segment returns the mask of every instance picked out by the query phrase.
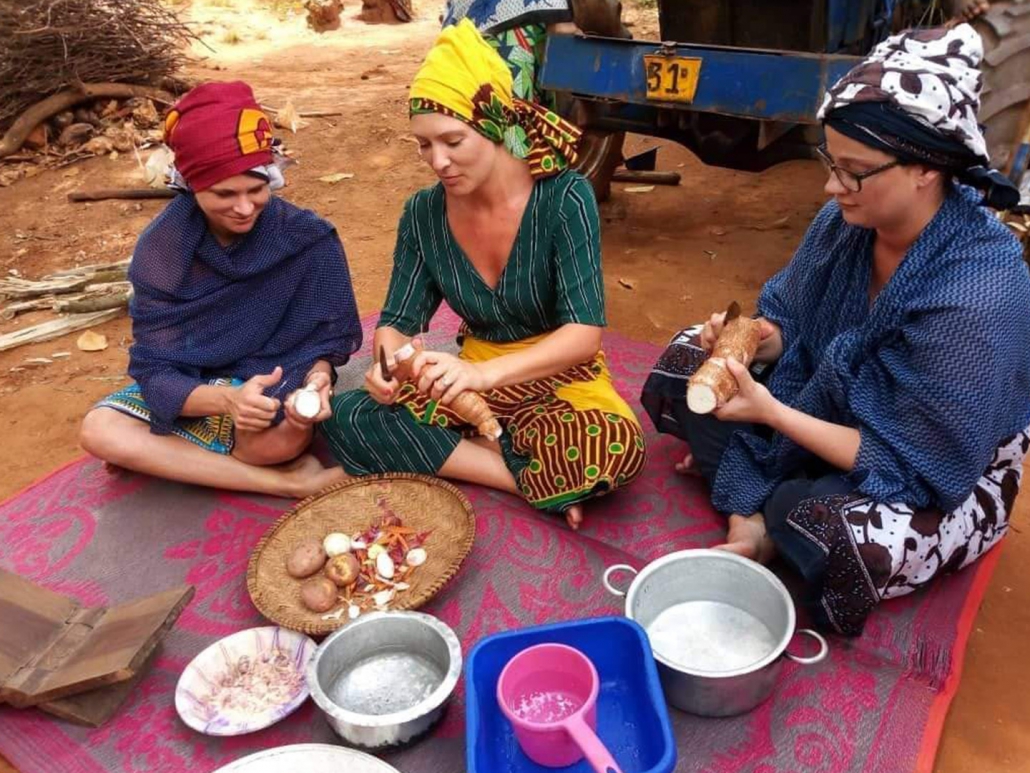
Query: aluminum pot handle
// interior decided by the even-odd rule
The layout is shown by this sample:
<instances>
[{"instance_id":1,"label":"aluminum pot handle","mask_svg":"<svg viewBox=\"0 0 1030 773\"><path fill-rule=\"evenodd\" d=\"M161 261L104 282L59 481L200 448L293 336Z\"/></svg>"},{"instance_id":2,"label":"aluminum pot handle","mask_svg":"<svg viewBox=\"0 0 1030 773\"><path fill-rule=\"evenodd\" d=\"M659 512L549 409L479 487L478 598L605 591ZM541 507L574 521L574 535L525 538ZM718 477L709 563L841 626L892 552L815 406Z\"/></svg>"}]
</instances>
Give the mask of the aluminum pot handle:
<instances>
[{"instance_id":1,"label":"aluminum pot handle","mask_svg":"<svg viewBox=\"0 0 1030 773\"><path fill-rule=\"evenodd\" d=\"M829 652L829 646L827 641L822 635L815 631L810 629L799 629L795 633L807 635L815 639L819 644L819 651L814 655L806 657L794 655L787 651L783 652L787 657L794 662L803 665L809 665L816 664L825 659Z\"/></svg>"},{"instance_id":2,"label":"aluminum pot handle","mask_svg":"<svg viewBox=\"0 0 1030 773\"><path fill-rule=\"evenodd\" d=\"M613 595L619 597L625 597L628 592L615 587L611 581L611 576L617 572L628 572L635 576L638 570L627 564L617 564L609 567L605 570L602 578L602 582L606 590Z\"/></svg>"}]
</instances>

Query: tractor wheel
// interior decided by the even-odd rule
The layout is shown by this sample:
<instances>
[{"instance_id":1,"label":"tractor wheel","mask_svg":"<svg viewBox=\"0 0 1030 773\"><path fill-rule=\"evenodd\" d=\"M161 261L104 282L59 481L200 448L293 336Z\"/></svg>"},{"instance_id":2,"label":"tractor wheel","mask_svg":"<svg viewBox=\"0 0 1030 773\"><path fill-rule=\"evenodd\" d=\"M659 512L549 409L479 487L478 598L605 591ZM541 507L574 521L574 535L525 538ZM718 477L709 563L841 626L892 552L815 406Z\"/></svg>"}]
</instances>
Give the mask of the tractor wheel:
<instances>
[{"instance_id":1,"label":"tractor wheel","mask_svg":"<svg viewBox=\"0 0 1030 773\"><path fill-rule=\"evenodd\" d=\"M984 79L979 120L985 127L985 134L992 166L1003 171L1007 170L1017 139L1017 133L1022 125L1030 105L1030 0L992 0L989 10L972 22L983 40L985 56L981 66Z\"/></svg>"},{"instance_id":2,"label":"tractor wheel","mask_svg":"<svg viewBox=\"0 0 1030 773\"><path fill-rule=\"evenodd\" d=\"M580 155L575 168L592 183L598 202L609 199L612 174L622 161L622 152L625 136L624 132L608 132L591 129L586 129L579 145ZM585 33L609 37L628 38L633 37L621 21L622 7L620 0L571 0L573 20L577 27ZM578 124L586 124L595 105L566 95L559 95L558 107L561 114Z\"/></svg>"}]
</instances>

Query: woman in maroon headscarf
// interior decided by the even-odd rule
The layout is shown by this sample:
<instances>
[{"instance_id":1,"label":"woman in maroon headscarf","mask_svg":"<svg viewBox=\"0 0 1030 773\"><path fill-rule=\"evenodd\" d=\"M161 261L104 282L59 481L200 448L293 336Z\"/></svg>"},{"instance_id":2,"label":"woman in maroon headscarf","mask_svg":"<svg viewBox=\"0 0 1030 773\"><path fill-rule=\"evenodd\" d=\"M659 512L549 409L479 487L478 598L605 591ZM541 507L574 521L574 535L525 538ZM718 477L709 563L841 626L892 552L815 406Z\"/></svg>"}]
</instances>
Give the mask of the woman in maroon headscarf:
<instances>
[{"instance_id":1,"label":"woman in maroon headscarf","mask_svg":"<svg viewBox=\"0 0 1030 773\"><path fill-rule=\"evenodd\" d=\"M273 161L271 126L246 83L206 83L187 94L166 119L166 141L176 153L176 178L181 176L185 188L139 237L130 268L134 344L130 350L129 373L137 382L103 400L84 419L80 441L86 450L115 465L161 477L215 487L303 497L345 476L340 468L324 468L312 455L303 456L316 424L328 416L333 367L344 363L361 344L361 332L343 248L332 224L271 194L284 181ZM305 417L292 406L297 390L307 387L319 395L320 411Z\"/></svg>"}]
</instances>

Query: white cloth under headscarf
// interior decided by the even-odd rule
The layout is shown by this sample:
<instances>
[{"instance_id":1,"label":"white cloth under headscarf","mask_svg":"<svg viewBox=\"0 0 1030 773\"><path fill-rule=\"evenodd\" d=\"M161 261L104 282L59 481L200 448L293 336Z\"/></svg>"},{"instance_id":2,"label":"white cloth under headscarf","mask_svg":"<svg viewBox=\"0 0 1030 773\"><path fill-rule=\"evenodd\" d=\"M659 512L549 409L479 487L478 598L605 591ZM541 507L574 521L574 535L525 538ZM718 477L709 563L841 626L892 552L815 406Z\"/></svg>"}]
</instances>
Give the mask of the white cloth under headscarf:
<instances>
[{"instance_id":1,"label":"white cloth under headscarf","mask_svg":"<svg viewBox=\"0 0 1030 773\"><path fill-rule=\"evenodd\" d=\"M267 179L271 192L284 188L286 183L283 171L295 162L283 154L280 141L276 137L272 144L272 151L273 163L266 165L258 165L246 171L257 174ZM174 158L165 171L166 187L179 192L187 192L191 190L185 179L174 165Z\"/></svg>"}]
</instances>

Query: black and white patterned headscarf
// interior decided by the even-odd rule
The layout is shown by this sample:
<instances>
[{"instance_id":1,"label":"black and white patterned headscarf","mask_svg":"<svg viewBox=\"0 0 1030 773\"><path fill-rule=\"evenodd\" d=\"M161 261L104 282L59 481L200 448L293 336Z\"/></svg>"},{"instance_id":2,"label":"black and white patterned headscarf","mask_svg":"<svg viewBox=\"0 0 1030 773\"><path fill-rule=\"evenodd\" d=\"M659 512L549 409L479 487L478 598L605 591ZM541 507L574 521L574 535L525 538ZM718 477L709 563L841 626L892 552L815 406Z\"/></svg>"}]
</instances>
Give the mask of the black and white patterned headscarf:
<instances>
[{"instance_id":1,"label":"black and white patterned headscarf","mask_svg":"<svg viewBox=\"0 0 1030 773\"><path fill-rule=\"evenodd\" d=\"M903 163L922 163L952 172L960 181L985 191L985 204L1002 210L1018 204L1019 192L1002 174L988 169L989 158L984 135L977 121L983 78L978 66L984 56L981 38L969 24L961 24L951 28L940 27L905 31L880 43L862 63L855 67L828 90L818 116L825 124L862 143L897 156Z\"/></svg>"}]
</instances>

